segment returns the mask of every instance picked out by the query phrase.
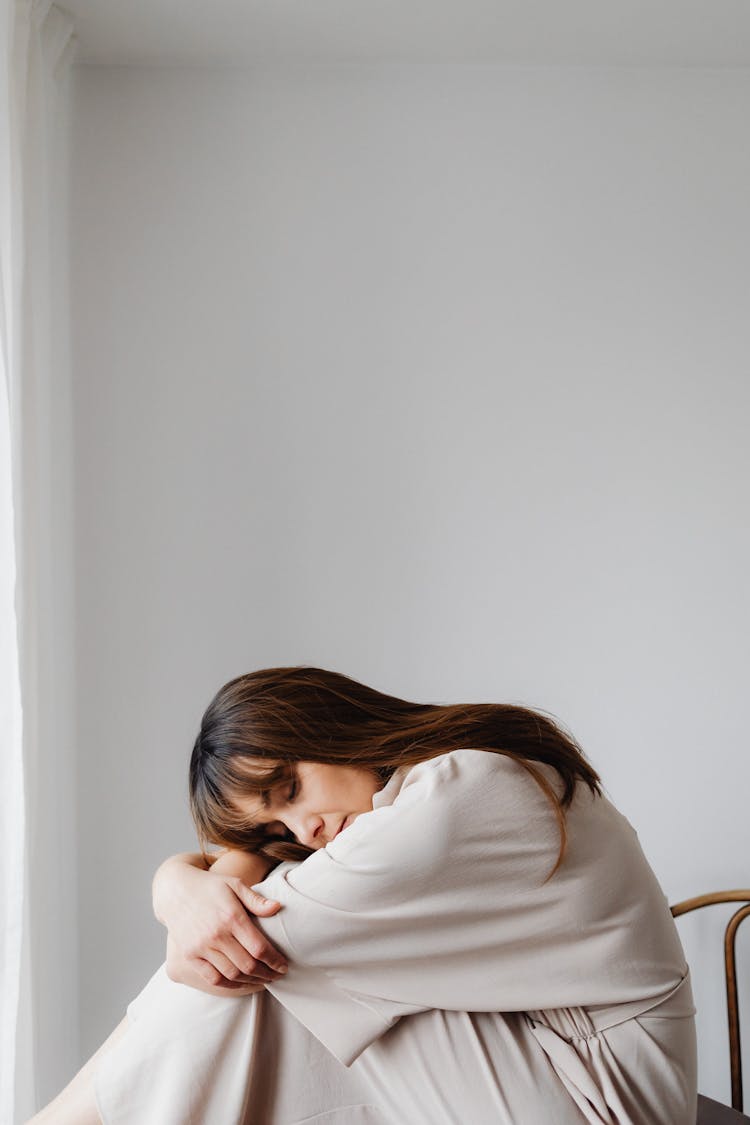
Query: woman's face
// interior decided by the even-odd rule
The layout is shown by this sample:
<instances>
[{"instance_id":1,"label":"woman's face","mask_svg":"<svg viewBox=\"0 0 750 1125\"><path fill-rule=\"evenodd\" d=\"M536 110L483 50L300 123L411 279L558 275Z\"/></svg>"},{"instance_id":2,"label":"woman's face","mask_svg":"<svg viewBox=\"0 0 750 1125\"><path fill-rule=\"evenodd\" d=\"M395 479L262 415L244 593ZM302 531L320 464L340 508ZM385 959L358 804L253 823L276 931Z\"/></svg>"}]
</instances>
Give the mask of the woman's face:
<instances>
[{"instance_id":1,"label":"woman's face","mask_svg":"<svg viewBox=\"0 0 750 1125\"><path fill-rule=\"evenodd\" d=\"M357 767L303 761L296 763L296 779L278 786L267 794L264 799L257 795L247 795L235 798L234 802L254 823L267 825L270 834L282 835L287 828L300 843L316 851L331 842L339 832L349 826L363 812L372 811L372 797L383 785L382 780L370 770Z\"/></svg>"}]
</instances>

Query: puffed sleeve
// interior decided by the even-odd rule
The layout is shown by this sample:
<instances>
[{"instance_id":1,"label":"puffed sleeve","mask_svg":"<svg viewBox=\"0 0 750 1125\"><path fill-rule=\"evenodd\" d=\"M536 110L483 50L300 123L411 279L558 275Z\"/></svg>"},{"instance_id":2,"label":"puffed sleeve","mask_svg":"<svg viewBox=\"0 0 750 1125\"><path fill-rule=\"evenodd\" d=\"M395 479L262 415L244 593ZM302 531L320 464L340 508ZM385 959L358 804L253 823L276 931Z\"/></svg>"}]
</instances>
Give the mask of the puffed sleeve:
<instances>
[{"instance_id":1,"label":"puffed sleeve","mask_svg":"<svg viewBox=\"0 0 750 1125\"><path fill-rule=\"evenodd\" d=\"M550 993L533 979L534 968L549 959L550 927L560 926L558 892L541 886L556 861L560 838L551 804L527 770L511 759L488 750L460 749L411 767L393 803L362 814L329 845L299 863L283 862L253 889L283 905L276 915L253 920L289 960L289 973L266 987L346 1066L402 1016L430 1008L473 1011L518 1010L543 1006Z\"/></svg>"}]
</instances>

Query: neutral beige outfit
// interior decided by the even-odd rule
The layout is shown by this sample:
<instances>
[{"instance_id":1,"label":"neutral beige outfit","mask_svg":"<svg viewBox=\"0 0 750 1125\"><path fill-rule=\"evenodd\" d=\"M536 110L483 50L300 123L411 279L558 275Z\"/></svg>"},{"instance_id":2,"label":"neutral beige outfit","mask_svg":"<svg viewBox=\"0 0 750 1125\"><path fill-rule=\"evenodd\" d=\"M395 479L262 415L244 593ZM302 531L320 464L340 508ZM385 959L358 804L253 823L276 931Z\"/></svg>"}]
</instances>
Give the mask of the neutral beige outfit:
<instances>
[{"instance_id":1,"label":"neutral beige outfit","mask_svg":"<svg viewBox=\"0 0 750 1125\"><path fill-rule=\"evenodd\" d=\"M546 884L561 843L556 818L543 790L517 761L491 751L461 749L398 771L373 799L373 808L302 863L281 862L255 889L284 904L274 917L253 920L289 959L289 974L253 996L222 999L170 981L162 965L127 1009L132 1024L95 1070L95 1091L104 1125L464 1125L694 1125L696 1114L695 1014L689 972L669 907L629 822L610 802L579 783L567 814L568 846L562 865ZM536 765L560 794L563 782L552 766Z\"/></svg>"}]
</instances>

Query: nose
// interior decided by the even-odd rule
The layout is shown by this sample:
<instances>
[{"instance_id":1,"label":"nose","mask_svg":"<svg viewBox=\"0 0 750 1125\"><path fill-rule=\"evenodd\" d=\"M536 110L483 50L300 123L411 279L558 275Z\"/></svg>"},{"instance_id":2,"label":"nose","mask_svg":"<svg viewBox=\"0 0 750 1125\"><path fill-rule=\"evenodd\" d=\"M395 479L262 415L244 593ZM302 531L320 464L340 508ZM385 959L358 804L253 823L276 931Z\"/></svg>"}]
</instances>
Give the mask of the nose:
<instances>
[{"instance_id":1,"label":"nose","mask_svg":"<svg viewBox=\"0 0 750 1125\"><path fill-rule=\"evenodd\" d=\"M294 816L290 814L287 822L287 826L301 844L310 848L316 848L318 844L318 838L324 826L324 819L317 814L311 813Z\"/></svg>"}]
</instances>

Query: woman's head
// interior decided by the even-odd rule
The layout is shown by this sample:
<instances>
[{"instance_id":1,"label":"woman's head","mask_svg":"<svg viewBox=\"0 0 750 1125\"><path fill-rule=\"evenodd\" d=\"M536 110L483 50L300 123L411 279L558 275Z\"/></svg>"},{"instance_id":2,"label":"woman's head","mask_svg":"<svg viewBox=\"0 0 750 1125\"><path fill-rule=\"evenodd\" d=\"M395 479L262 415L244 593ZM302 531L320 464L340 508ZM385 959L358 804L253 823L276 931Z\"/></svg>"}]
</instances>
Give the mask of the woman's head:
<instances>
[{"instance_id":1,"label":"woman's head","mask_svg":"<svg viewBox=\"0 0 750 1125\"><path fill-rule=\"evenodd\" d=\"M392 774L402 758L393 738L419 707L378 692L340 674L308 666L263 669L235 678L223 686L206 709L190 762L190 806L203 848L208 842L263 851L274 858L301 858L329 841L338 813L357 814L372 808L372 798ZM301 808L308 820L298 823Z\"/></svg>"},{"instance_id":2,"label":"woman's head","mask_svg":"<svg viewBox=\"0 0 750 1125\"><path fill-rule=\"evenodd\" d=\"M382 693L339 673L308 666L265 669L239 676L223 686L206 709L191 757L189 775L190 807L203 849L209 843L261 852L275 859L300 859L329 842L347 817L347 827L357 815L372 808L372 798L399 766L413 764L460 747L492 750L516 758L535 777L555 808L563 839L558 865L566 844L562 809L569 805L579 778L597 793L600 780L573 739L540 712L504 704L418 704ZM566 783L559 799L542 772L533 768L533 760L554 765Z\"/></svg>"}]
</instances>

